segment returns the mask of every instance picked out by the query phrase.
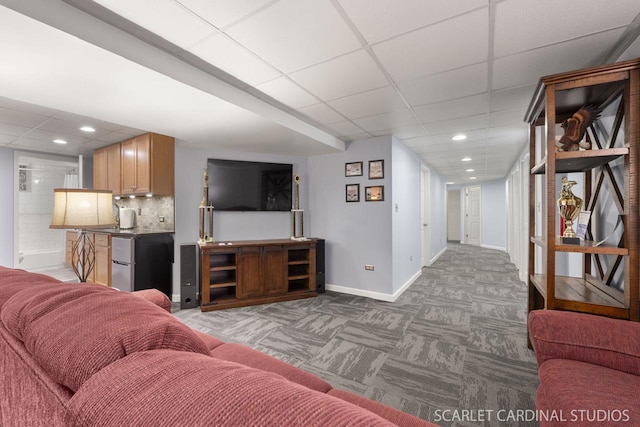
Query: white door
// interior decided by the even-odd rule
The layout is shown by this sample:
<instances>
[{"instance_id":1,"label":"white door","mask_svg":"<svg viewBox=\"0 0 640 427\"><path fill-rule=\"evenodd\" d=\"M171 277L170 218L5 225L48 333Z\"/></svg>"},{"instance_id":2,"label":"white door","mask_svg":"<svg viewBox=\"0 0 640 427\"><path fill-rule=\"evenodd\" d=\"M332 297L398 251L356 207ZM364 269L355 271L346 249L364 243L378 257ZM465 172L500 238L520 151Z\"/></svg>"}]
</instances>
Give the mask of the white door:
<instances>
[{"instance_id":1,"label":"white door","mask_svg":"<svg viewBox=\"0 0 640 427\"><path fill-rule=\"evenodd\" d=\"M461 203L460 201L461 197L460 190L448 190L446 194L447 200L447 241L459 242L462 241L461 236Z\"/></svg>"},{"instance_id":2,"label":"white door","mask_svg":"<svg viewBox=\"0 0 640 427\"><path fill-rule=\"evenodd\" d=\"M465 188L465 243L467 244L479 246L481 242L481 186L476 186L474 187L469 187Z\"/></svg>"},{"instance_id":3,"label":"white door","mask_svg":"<svg viewBox=\"0 0 640 427\"><path fill-rule=\"evenodd\" d=\"M430 252L429 211L429 187L430 183L429 180L430 177L428 169L424 168L421 171L421 235L422 249L421 266L429 266L431 257Z\"/></svg>"}]
</instances>

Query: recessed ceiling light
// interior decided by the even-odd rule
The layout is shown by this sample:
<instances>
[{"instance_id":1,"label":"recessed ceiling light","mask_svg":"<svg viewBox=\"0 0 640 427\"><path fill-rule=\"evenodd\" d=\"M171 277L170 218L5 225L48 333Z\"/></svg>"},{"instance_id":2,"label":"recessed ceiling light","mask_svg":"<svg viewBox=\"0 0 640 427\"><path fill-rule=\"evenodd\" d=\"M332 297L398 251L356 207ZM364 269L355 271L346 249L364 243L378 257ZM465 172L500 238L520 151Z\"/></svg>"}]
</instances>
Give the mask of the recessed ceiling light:
<instances>
[{"instance_id":1,"label":"recessed ceiling light","mask_svg":"<svg viewBox=\"0 0 640 427\"><path fill-rule=\"evenodd\" d=\"M447 182L444 184L449 185L451 185L455 183L453 182Z\"/></svg>"},{"instance_id":2,"label":"recessed ceiling light","mask_svg":"<svg viewBox=\"0 0 640 427\"><path fill-rule=\"evenodd\" d=\"M466 139L467 137L466 135L462 134L458 134L454 136L451 139L455 141L461 141Z\"/></svg>"},{"instance_id":3,"label":"recessed ceiling light","mask_svg":"<svg viewBox=\"0 0 640 427\"><path fill-rule=\"evenodd\" d=\"M465 162L473 160L469 157L465 157L460 160L464 162Z\"/></svg>"},{"instance_id":4,"label":"recessed ceiling light","mask_svg":"<svg viewBox=\"0 0 640 427\"><path fill-rule=\"evenodd\" d=\"M471 172L475 171L475 169L467 169L466 172Z\"/></svg>"},{"instance_id":5,"label":"recessed ceiling light","mask_svg":"<svg viewBox=\"0 0 640 427\"><path fill-rule=\"evenodd\" d=\"M476 178L474 175L473 177L469 177L470 180L475 180Z\"/></svg>"},{"instance_id":6,"label":"recessed ceiling light","mask_svg":"<svg viewBox=\"0 0 640 427\"><path fill-rule=\"evenodd\" d=\"M56 139L52 141L55 143L58 144L67 144L67 141L62 139Z\"/></svg>"},{"instance_id":7,"label":"recessed ceiling light","mask_svg":"<svg viewBox=\"0 0 640 427\"><path fill-rule=\"evenodd\" d=\"M80 130L84 132L90 132L88 133L95 132L95 128L94 128L90 126L83 126L79 128L81 129Z\"/></svg>"}]
</instances>

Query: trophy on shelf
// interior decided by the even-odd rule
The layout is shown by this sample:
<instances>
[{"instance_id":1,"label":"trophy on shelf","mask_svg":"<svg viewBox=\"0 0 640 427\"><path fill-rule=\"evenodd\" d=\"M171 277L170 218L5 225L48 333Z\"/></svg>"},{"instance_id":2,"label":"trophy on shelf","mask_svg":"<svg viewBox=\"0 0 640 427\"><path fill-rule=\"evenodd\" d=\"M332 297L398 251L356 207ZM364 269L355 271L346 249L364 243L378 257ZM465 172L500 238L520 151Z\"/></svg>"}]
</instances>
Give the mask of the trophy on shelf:
<instances>
[{"instance_id":1,"label":"trophy on shelf","mask_svg":"<svg viewBox=\"0 0 640 427\"><path fill-rule=\"evenodd\" d=\"M560 197L557 202L560 215L564 221L565 228L562 237L562 242L566 244L579 244L580 240L573 229L573 223L577 218L582 208L583 200L572 193L571 187L578 183L575 181L569 181L566 177L562 177L562 187L560 191Z\"/></svg>"},{"instance_id":2,"label":"trophy on shelf","mask_svg":"<svg viewBox=\"0 0 640 427\"><path fill-rule=\"evenodd\" d=\"M203 169L203 196L199 208L199 238L198 243L203 244L213 242L213 216L214 208L212 204L208 204L208 187L209 179L206 165Z\"/></svg>"},{"instance_id":3,"label":"trophy on shelf","mask_svg":"<svg viewBox=\"0 0 640 427\"><path fill-rule=\"evenodd\" d=\"M294 186L295 184L293 206L291 210L291 226L292 224L291 239L294 240L308 240L304 237L304 233L303 216L304 210L300 209L299 200L299 194L300 176L295 174L294 179Z\"/></svg>"}]
</instances>

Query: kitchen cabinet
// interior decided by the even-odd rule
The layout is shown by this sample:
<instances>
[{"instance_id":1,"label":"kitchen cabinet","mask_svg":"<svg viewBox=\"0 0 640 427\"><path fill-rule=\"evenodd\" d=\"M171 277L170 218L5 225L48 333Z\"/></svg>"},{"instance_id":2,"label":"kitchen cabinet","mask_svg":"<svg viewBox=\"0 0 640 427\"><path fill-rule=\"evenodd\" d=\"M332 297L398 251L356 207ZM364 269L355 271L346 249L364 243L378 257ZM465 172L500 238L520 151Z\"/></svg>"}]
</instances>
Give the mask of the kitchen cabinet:
<instances>
[{"instance_id":1,"label":"kitchen cabinet","mask_svg":"<svg viewBox=\"0 0 640 427\"><path fill-rule=\"evenodd\" d=\"M144 195L149 194L169 196L174 194L174 170L175 166L174 139L167 136L151 133L147 133L120 143L121 149L121 195Z\"/></svg>"},{"instance_id":2,"label":"kitchen cabinet","mask_svg":"<svg viewBox=\"0 0 640 427\"><path fill-rule=\"evenodd\" d=\"M107 286L111 286L111 237L109 233L93 233L93 239L95 251L95 261L92 281L95 283Z\"/></svg>"},{"instance_id":3,"label":"kitchen cabinet","mask_svg":"<svg viewBox=\"0 0 640 427\"><path fill-rule=\"evenodd\" d=\"M529 247L529 310L544 309L570 310L636 321L640 321L639 279L640 257L640 119L640 59L543 77L539 83L525 118L530 125L530 174ZM557 203L559 193L558 178L571 174L583 187L584 204L581 210L591 212L584 239L577 243L563 240L559 235ZM585 141L591 148L572 151L558 151L556 134L569 127L577 112L585 106L602 111L602 117L586 128ZM566 260L570 258L583 264L581 273L571 271Z\"/></svg>"},{"instance_id":4,"label":"kitchen cabinet","mask_svg":"<svg viewBox=\"0 0 640 427\"><path fill-rule=\"evenodd\" d=\"M94 150L94 189L107 190L112 191L114 195L121 195L121 148L120 143Z\"/></svg>"},{"instance_id":5,"label":"kitchen cabinet","mask_svg":"<svg viewBox=\"0 0 640 427\"><path fill-rule=\"evenodd\" d=\"M317 296L316 281L316 240L303 242L281 239L271 240L236 241L225 244L209 243L200 245L201 269L201 310L206 311L312 297Z\"/></svg>"}]
</instances>

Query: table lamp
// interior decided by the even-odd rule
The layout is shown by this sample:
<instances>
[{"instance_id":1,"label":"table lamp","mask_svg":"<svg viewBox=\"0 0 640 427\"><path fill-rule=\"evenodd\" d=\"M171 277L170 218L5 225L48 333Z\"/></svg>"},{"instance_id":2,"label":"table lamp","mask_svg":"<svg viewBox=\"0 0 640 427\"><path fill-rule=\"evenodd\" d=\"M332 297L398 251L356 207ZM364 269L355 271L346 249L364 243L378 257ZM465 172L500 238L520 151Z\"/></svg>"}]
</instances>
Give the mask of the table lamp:
<instances>
[{"instance_id":1,"label":"table lamp","mask_svg":"<svg viewBox=\"0 0 640 427\"><path fill-rule=\"evenodd\" d=\"M72 260L71 265L80 282L86 282L95 264L95 250L94 243L86 236L86 229L92 229L107 228L115 226L115 219L113 213L112 191L106 190L70 189L54 189L54 203L53 214L50 228L57 229L79 229L81 233L72 246Z\"/></svg>"}]
</instances>

